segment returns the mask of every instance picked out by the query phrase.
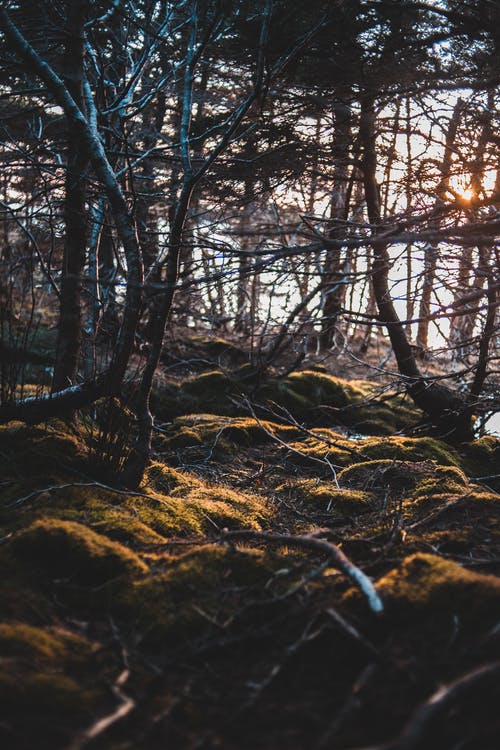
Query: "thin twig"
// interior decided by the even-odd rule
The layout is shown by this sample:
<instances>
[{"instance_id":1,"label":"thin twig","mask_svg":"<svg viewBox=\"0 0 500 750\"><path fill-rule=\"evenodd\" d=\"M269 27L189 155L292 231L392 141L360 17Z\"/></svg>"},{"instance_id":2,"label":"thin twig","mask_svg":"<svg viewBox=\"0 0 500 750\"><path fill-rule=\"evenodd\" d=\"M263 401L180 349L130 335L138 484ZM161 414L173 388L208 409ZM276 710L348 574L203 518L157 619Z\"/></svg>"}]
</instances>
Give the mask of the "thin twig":
<instances>
[{"instance_id":1,"label":"thin twig","mask_svg":"<svg viewBox=\"0 0 500 750\"><path fill-rule=\"evenodd\" d=\"M301 451L283 440L277 435L269 429L266 426L257 416L251 404L248 399L244 399L243 402L248 409L255 420L262 430L276 442L289 451L309 460L314 461L328 467L332 473L334 482L339 490L340 489L337 478L336 468L341 468L335 466L326 458L319 458L315 456L309 455Z\"/></svg>"},{"instance_id":2,"label":"thin twig","mask_svg":"<svg viewBox=\"0 0 500 750\"><path fill-rule=\"evenodd\" d=\"M372 582L360 569L356 567L338 547L332 543L325 540L306 535L298 536L282 534L274 534L249 530L223 532L222 541L229 542L236 540L252 540L265 542L282 546L288 545L326 554L336 567L352 580L365 597L371 610L379 615L384 609L383 603Z\"/></svg>"},{"instance_id":3,"label":"thin twig","mask_svg":"<svg viewBox=\"0 0 500 750\"><path fill-rule=\"evenodd\" d=\"M17 507L40 495L57 490L65 489L75 487L94 487L112 492L121 495L139 497L161 502L160 499L152 495L135 491L124 490L113 487L97 481L90 482L71 482L60 484L52 485L32 491L28 494L4 506L4 507L9 508Z\"/></svg>"},{"instance_id":4,"label":"thin twig","mask_svg":"<svg viewBox=\"0 0 500 750\"><path fill-rule=\"evenodd\" d=\"M434 746L432 741L435 736L435 730L439 721L444 719L447 712L458 702L468 698L476 693L479 688L487 689L495 687L500 677L500 661L496 661L478 668L461 676L451 683L440 687L424 702L416 709L399 736L390 742L357 749L361 750L419 750L417 748Z\"/></svg>"}]
</instances>

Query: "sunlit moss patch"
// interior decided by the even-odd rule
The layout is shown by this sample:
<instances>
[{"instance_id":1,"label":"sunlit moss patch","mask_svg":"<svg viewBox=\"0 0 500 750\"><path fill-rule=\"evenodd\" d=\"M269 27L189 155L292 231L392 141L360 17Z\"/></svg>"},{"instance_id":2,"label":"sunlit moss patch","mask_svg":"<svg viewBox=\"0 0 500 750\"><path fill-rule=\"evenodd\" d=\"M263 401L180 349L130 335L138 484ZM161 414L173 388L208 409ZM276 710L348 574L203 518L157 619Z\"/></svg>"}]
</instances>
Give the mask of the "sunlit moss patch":
<instances>
[{"instance_id":1,"label":"sunlit moss patch","mask_svg":"<svg viewBox=\"0 0 500 750\"><path fill-rule=\"evenodd\" d=\"M79 523L54 519L43 519L36 522L24 531L13 537L10 546L17 559L32 566L36 573L59 579L68 579L83 585L99 585L111 579L128 574L141 574L146 572L147 567L131 550Z\"/></svg>"},{"instance_id":2,"label":"sunlit moss patch","mask_svg":"<svg viewBox=\"0 0 500 750\"><path fill-rule=\"evenodd\" d=\"M373 494L359 490L343 489L338 489L334 482L330 482L311 479L288 481L276 487L276 492L280 495L301 503L305 508L314 510L327 511L335 515L342 515L351 516L368 510L373 500Z\"/></svg>"},{"instance_id":3,"label":"sunlit moss patch","mask_svg":"<svg viewBox=\"0 0 500 750\"><path fill-rule=\"evenodd\" d=\"M438 556L420 553L404 559L400 566L391 571L377 582L377 590L389 607L395 611L417 611L426 610L438 613L443 611L469 618L487 612L490 617L500 614L500 579L494 576L473 572L451 561Z\"/></svg>"}]
</instances>

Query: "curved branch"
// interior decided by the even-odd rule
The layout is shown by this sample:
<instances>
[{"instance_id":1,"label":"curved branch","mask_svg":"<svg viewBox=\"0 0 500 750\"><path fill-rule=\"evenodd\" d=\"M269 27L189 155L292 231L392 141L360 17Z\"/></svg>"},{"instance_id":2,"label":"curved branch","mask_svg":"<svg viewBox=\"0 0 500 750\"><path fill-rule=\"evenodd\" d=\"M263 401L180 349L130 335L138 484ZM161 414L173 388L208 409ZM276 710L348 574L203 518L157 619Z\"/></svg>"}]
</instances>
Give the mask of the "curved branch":
<instances>
[{"instance_id":1,"label":"curved branch","mask_svg":"<svg viewBox=\"0 0 500 750\"><path fill-rule=\"evenodd\" d=\"M291 546L326 554L335 566L351 579L365 597L371 610L376 614L380 614L385 610L381 599L373 584L363 571L353 564L345 554L333 543L309 535L299 536L280 534L273 534L248 530L223 532L222 541L230 542L234 540L251 540L267 542L271 544Z\"/></svg>"}]
</instances>

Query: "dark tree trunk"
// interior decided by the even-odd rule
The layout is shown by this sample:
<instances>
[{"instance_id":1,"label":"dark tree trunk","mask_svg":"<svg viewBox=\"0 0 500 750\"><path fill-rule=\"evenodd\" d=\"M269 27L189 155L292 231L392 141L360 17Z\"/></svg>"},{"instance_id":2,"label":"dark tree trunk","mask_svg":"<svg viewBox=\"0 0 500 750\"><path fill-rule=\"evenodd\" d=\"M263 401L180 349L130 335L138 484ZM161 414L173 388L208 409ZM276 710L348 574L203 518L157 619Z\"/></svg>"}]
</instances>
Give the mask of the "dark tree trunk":
<instances>
[{"instance_id":1,"label":"dark tree trunk","mask_svg":"<svg viewBox=\"0 0 500 750\"><path fill-rule=\"evenodd\" d=\"M377 237L380 233L378 228L381 223L379 193L376 177L377 164L375 126L376 122L374 99L365 95L361 104L360 137L363 149L362 167L365 196L369 220L373 227L373 249L372 282L380 320L386 326L400 374L404 377L408 393L417 405L430 419L442 437L456 442L472 438L471 416L464 399L446 387L423 377L417 364L413 350L408 341L404 327L397 314L390 292L388 280L390 261L387 243Z\"/></svg>"},{"instance_id":2,"label":"dark tree trunk","mask_svg":"<svg viewBox=\"0 0 500 750\"><path fill-rule=\"evenodd\" d=\"M67 136L67 163L66 167L64 216L65 222L65 235L62 270L58 332L55 367L52 386L53 393L73 384L76 377L81 339L82 319L81 310L82 276L85 260L87 224L87 218L85 210L86 186L86 175L88 164L88 153L82 143L79 130L72 121L68 121ZM66 49L64 57L64 80L68 90L79 107L83 108L83 85L84 23L87 4L86 0L76 0L68 4L68 17L66 33Z\"/></svg>"},{"instance_id":3,"label":"dark tree trunk","mask_svg":"<svg viewBox=\"0 0 500 750\"><path fill-rule=\"evenodd\" d=\"M54 412L59 411L66 405L69 412L76 401L80 407L87 398L87 403L105 393L114 395L120 392L128 362L133 348L142 296L143 268L140 248L125 198L121 190L115 173L111 166L97 129L96 111L91 110L86 117L71 95L66 85L50 66L45 62L13 23L5 10L0 10L0 25L9 40L13 49L23 61L44 83L56 102L63 109L69 124L79 135L82 146L106 195L118 234L123 245L127 263L127 282L123 320L111 363L105 375L94 383L76 386L62 391L60 397L52 399ZM34 399L25 404L17 404L15 410L17 418L40 421L51 413L50 400ZM2 422L8 419L9 410L2 410L0 417ZM93 109L93 101L89 91L85 101ZM38 417L43 412L44 416Z\"/></svg>"},{"instance_id":4,"label":"dark tree trunk","mask_svg":"<svg viewBox=\"0 0 500 750\"><path fill-rule=\"evenodd\" d=\"M433 245L427 245L424 250L424 268L422 292L419 311L419 320L416 339L422 358L425 358L428 342L429 320L431 297L435 281L439 253L438 248ZM460 121L465 105L462 99L458 99L450 119L446 133L443 157L440 169L440 180L437 190L437 198L435 206L436 217L445 200L450 181L450 173L452 165L456 138ZM439 216L431 222L430 229L438 229L439 223Z\"/></svg>"},{"instance_id":5,"label":"dark tree trunk","mask_svg":"<svg viewBox=\"0 0 500 750\"><path fill-rule=\"evenodd\" d=\"M335 126L333 147L334 171L334 181L332 194L330 216L332 220L344 220L348 219L349 194L349 174L348 165L351 140L352 114L349 106L339 101L333 108ZM321 349L326 350L333 347L338 317L341 310L345 295L345 275L348 268L348 258L344 257L340 249L328 249L326 255L323 271L324 281L321 328L319 339ZM337 239L344 234L344 225L334 223L328 233L329 238Z\"/></svg>"}]
</instances>

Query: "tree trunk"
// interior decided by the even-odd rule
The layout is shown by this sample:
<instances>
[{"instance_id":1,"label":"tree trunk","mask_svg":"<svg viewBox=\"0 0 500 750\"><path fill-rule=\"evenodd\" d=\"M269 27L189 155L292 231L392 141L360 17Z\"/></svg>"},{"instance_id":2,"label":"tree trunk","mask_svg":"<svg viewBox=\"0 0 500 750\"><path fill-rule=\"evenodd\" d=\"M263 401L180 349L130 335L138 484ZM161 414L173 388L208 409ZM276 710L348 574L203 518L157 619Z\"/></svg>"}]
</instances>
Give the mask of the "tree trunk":
<instances>
[{"instance_id":1,"label":"tree trunk","mask_svg":"<svg viewBox=\"0 0 500 750\"><path fill-rule=\"evenodd\" d=\"M362 165L365 196L369 220L373 227L373 254L372 275L373 287L380 320L386 326L400 373L404 378L408 392L418 407L422 409L429 417L441 436L454 442L472 438L471 418L463 398L446 387L422 377L411 346L408 341L404 327L397 314L391 296L388 281L390 262L387 243L377 238L381 222L379 192L376 177L377 158L376 154L375 117L375 103L372 97L365 95L361 103L360 137L363 148Z\"/></svg>"},{"instance_id":2,"label":"tree trunk","mask_svg":"<svg viewBox=\"0 0 500 750\"><path fill-rule=\"evenodd\" d=\"M333 148L334 168L334 181L332 193L330 216L334 222L328 234L329 238L336 239L344 235L344 227L341 222L348 218L349 191L349 173L348 169L349 151L351 140L352 114L349 106L340 101L335 104L333 109L335 125ZM319 338L320 348L325 351L334 345L337 321L345 295L345 274L348 269L348 257L343 257L340 249L327 249L323 271L324 285L322 305L322 312L321 329Z\"/></svg>"},{"instance_id":3,"label":"tree trunk","mask_svg":"<svg viewBox=\"0 0 500 750\"><path fill-rule=\"evenodd\" d=\"M86 173L88 165L88 154L81 141L79 129L72 122L68 120L67 137L67 157L65 187L65 205L64 209L65 233L60 298L60 306L55 367L52 386L53 393L73 384L76 378L81 339L82 321L81 307L82 277L85 260L87 225L87 218L85 209L86 187ZM64 58L64 80L68 90L79 108L83 109L84 24L87 5L86 0L76 0L67 4L68 14L66 33L66 48Z\"/></svg>"},{"instance_id":4,"label":"tree trunk","mask_svg":"<svg viewBox=\"0 0 500 750\"><path fill-rule=\"evenodd\" d=\"M123 194L114 171L110 164L97 129L97 119L93 98L88 85L84 84L84 94L88 112L86 117L62 80L28 42L12 21L5 10L0 10L0 25L17 55L43 82L58 105L63 109L69 124L79 134L80 142L107 197L118 234L122 242L127 262L127 280L124 316L111 363L104 376L92 384L85 383L65 389L58 398L44 399L35 399L15 405L14 410L3 409L0 418L2 422L9 418L10 413L15 413L15 418L41 421L52 413L59 413L65 406L70 411L76 403L80 406L106 393L111 395L119 393L134 344L134 338L140 310L142 294L143 271L140 247L138 243L134 226Z\"/></svg>"},{"instance_id":5,"label":"tree trunk","mask_svg":"<svg viewBox=\"0 0 500 750\"><path fill-rule=\"evenodd\" d=\"M422 292L419 311L419 319L416 342L422 356L424 359L428 344L429 318L431 297L434 286L439 253L437 247L429 244L424 247L424 264ZM456 138L461 116L465 106L462 100L458 99L450 119L446 133L443 157L440 167L440 180L437 190L437 199L434 209L437 214L443 204L450 181L450 172L452 164ZM438 229L439 217L430 223L430 229Z\"/></svg>"}]
</instances>

